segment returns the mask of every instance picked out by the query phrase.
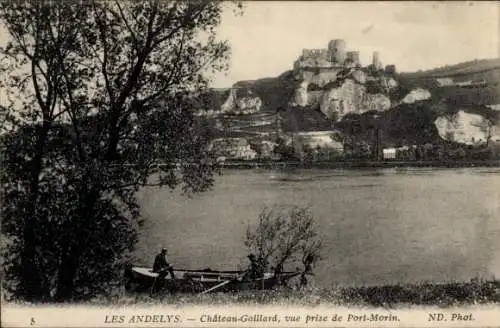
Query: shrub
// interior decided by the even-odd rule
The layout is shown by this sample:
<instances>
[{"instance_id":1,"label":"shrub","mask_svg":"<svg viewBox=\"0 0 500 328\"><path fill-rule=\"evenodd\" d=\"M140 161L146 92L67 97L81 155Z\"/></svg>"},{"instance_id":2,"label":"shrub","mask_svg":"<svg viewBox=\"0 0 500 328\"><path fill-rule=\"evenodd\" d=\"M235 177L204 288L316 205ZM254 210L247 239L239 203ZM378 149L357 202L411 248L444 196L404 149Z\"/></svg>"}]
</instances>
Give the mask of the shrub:
<instances>
[{"instance_id":1,"label":"shrub","mask_svg":"<svg viewBox=\"0 0 500 328\"><path fill-rule=\"evenodd\" d=\"M300 260L303 265L303 269L301 277L301 284L305 285L307 281L306 275L312 274L312 269L315 263L321 258L320 253L322 246L315 224L315 220L308 208L294 207L287 210L283 210L275 207L271 208L265 208L261 211L257 225L254 227L248 227L246 236L245 245L248 249L250 253L255 255L261 261L272 268L275 274L281 273L285 265L297 264Z\"/></svg>"}]
</instances>

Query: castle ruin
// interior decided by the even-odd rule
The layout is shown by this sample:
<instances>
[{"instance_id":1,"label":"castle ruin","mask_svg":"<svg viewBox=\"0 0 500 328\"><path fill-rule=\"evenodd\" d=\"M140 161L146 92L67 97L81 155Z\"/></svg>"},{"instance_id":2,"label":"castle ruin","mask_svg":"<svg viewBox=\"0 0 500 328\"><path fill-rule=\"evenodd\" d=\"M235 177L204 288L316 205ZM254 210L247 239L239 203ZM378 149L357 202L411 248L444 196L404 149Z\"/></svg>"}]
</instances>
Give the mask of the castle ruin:
<instances>
[{"instance_id":1,"label":"castle ruin","mask_svg":"<svg viewBox=\"0 0 500 328\"><path fill-rule=\"evenodd\" d=\"M327 49L303 49L302 54L294 64L294 69L307 68L338 68L343 66L349 56L352 58L357 57L352 52L348 53L346 51L346 42L342 39L334 39L329 42Z\"/></svg>"},{"instance_id":2,"label":"castle ruin","mask_svg":"<svg viewBox=\"0 0 500 328\"><path fill-rule=\"evenodd\" d=\"M383 67L382 63L380 59L380 55L378 51L374 51L373 53L372 60L372 64L374 68L374 69L378 70L382 70L383 68Z\"/></svg>"},{"instance_id":3,"label":"castle ruin","mask_svg":"<svg viewBox=\"0 0 500 328\"><path fill-rule=\"evenodd\" d=\"M358 51L350 51L348 52L347 53L347 58L346 60L351 62L353 66L360 66L360 52ZM347 64L349 64L348 62Z\"/></svg>"},{"instance_id":4,"label":"castle ruin","mask_svg":"<svg viewBox=\"0 0 500 328\"><path fill-rule=\"evenodd\" d=\"M309 68L340 69L346 67L361 67L360 58L360 51L346 51L346 42L342 39L333 39L328 44L327 49L302 49L302 55L294 62L294 70L305 69ZM373 54L372 65L378 70L383 69L379 53L375 51Z\"/></svg>"}]
</instances>

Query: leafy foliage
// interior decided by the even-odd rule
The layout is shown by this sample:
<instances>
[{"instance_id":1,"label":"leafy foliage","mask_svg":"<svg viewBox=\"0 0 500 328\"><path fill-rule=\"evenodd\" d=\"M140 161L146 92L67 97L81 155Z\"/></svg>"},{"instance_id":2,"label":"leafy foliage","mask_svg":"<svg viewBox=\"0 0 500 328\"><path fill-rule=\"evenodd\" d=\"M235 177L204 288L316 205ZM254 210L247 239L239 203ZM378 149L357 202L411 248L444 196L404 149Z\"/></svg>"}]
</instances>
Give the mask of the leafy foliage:
<instances>
[{"instance_id":1,"label":"leafy foliage","mask_svg":"<svg viewBox=\"0 0 500 328\"><path fill-rule=\"evenodd\" d=\"M401 104L385 112L380 113L376 112L368 112L361 114L349 114L344 116L341 122L336 125L344 134L344 138L351 143L366 142L371 145L376 145L378 142L381 147L393 147L399 144L403 145L426 144L424 143L442 142L434 123L437 115L428 102L420 102L415 104Z\"/></svg>"},{"instance_id":2,"label":"leafy foliage","mask_svg":"<svg viewBox=\"0 0 500 328\"><path fill-rule=\"evenodd\" d=\"M215 30L220 21L223 3L202 1L170 2L152 0L128 2L65 2L43 1L5 2L0 3L0 20L11 37L2 52L1 68L6 77L1 82L9 101L1 106L7 128L1 138L3 168L1 172L4 201L2 205L2 232L9 241L4 253L7 287L17 296L33 301L60 300L93 296L119 283L121 265L135 243L137 229L141 222L135 192L142 186L150 185L174 188L179 185L187 192L199 192L209 189L213 182L214 165L212 155L207 149L208 142L193 114L193 94L203 95L209 83L207 73L226 69L229 52L228 44L215 39Z\"/></svg>"},{"instance_id":3,"label":"leafy foliage","mask_svg":"<svg viewBox=\"0 0 500 328\"><path fill-rule=\"evenodd\" d=\"M261 211L257 225L254 228L248 227L245 241L245 245L251 253L272 267L276 273L282 272L285 265L295 263L300 260L304 265L304 270L311 274L312 267L320 258L320 253L322 246L321 241L316 230L314 218L308 208L293 207L287 210L282 210L276 208L265 208Z\"/></svg>"}]
</instances>

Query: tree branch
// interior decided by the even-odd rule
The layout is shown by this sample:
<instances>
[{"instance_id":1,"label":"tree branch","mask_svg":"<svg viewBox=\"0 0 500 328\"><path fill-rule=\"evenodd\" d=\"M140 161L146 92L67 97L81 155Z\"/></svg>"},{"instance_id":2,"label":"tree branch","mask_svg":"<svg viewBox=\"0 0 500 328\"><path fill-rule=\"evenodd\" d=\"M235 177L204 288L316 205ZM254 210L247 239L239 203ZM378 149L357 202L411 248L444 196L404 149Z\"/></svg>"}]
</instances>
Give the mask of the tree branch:
<instances>
[{"instance_id":1,"label":"tree branch","mask_svg":"<svg viewBox=\"0 0 500 328\"><path fill-rule=\"evenodd\" d=\"M136 64L131 73L116 102L113 103L110 120L109 130L110 140L106 156L109 161L116 155L116 148L119 141L119 126L117 126L120 119L120 113L123 109L123 105L132 92L136 85L140 74L147 59L151 51L152 35L152 29L156 17L158 6L158 0L154 0L153 5L154 3L149 19L147 31L146 42L142 51L138 54L138 58ZM126 121L128 117L121 118Z\"/></svg>"},{"instance_id":2,"label":"tree branch","mask_svg":"<svg viewBox=\"0 0 500 328\"><path fill-rule=\"evenodd\" d=\"M94 14L94 18L98 26L99 31L99 35L103 49L103 59L101 62L101 70L105 81L105 85L112 108L115 102L115 96L110 83L107 69L108 59L106 28L102 20L101 19L101 15L104 13L97 14L97 8L95 0L93 2Z\"/></svg>"},{"instance_id":3,"label":"tree branch","mask_svg":"<svg viewBox=\"0 0 500 328\"><path fill-rule=\"evenodd\" d=\"M115 3L118 8L120 15L123 21L133 40L135 52L138 53L140 52L140 45L135 33L131 27L124 13L118 0L115 0Z\"/></svg>"},{"instance_id":4,"label":"tree branch","mask_svg":"<svg viewBox=\"0 0 500 328\"><path fill-rule=\"evenodd\" d=\"M68 108L72 125L75 133L76 143L77 150L81 161L84 162L86 158L83 148L80 129L79 128L78 120L78 116L76 112L76 104L73 97L73 88L69 79L63 56L61 50L63 47L62 41L56 38L52 30L52 27L49 22L49 33L56 55L57 59L59 63L59 67L63 77L66 87L66 91L69 103L66 101L65 97L61 97L61 98Z\"/></svg>"}]
</instances>

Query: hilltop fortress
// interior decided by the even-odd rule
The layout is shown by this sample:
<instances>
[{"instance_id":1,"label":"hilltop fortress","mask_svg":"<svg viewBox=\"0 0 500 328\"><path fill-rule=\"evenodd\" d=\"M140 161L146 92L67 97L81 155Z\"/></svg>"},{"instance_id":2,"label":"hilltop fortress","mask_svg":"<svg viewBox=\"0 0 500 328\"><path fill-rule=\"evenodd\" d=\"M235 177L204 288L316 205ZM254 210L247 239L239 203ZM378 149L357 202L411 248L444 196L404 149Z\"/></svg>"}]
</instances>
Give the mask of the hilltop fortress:
<instances>
[{"instance_id":1,"label":"hilltop fortress","mask_svg":"<svg viewBox=\"0 0 500 328\"><path fill-rule=\"evenodd\" d=\"M388 65L383 68L380 53L374 52L370 62L362 65L359 51L346 51L346 41L337 39L329 41L326 49L304 49L290 64L294 67L276 77L236 82L231 89L220 92L218 110L205 113L213 122L215 134L220 140L215 141L214 149L220 148L219 156L238 159L261 158L275 158L276 139L278 135L298 153L304 152L304 144L311 149L329 149L336 153L342 153L344 141L365 146L360 151L370 148L376 131L363 123L357 127L357 115L368 114L358 122L383 122L380 126L383 147L393 147L390 154L396 154L396 143L406 146L431 140L444 140L472 145L483 143L500 142L500 124L489 122L498 104L497 92L493 97L491 89L482 93L481 98L476 98L477 91L464 93L470 85L465 79L476 81L480 79L498 81L495 70L490 70L484 79L484 66L480 66L471 73L466 73L470 65L459 64L451 68L441 69L427 73L398 74L395 65ZM470 96L474 99L488 99L492 109L471 107ZM339 142L339 132L334 128L350 127L340 131L349 137ZM442 94L433 94L438 89L445 89ZM496 70L499 66L496 60L492 65ZM429 80L438 79L434 87ZM413 123L415 119L419 119L418 126ZM252 147L257 146L259 155ZM343 121L348 114L350 119ZM465 69L466 77L462 76Z\"/></svg>"},{"instance_id":2,"label":"hilltop fortress","mask_svg":"<svg viewBox=\"0 0 500 328\"><path fill-rule=\"evenodd\" d=\"M330 119L339 120L348 113L361 113L374 110L379 111L384 111L390 108L391 104L389 93L397 87L398 83L395 79L395 65L387 65L384 71L378 51L373 53L372 63L364 68L360 62L360 51L346 51L346 43L342 38L329 41L326 49L303 49L302 54L294 61L289 80L275 80L276 84L265 84L273 80L270 80L256 88L255 82L239 83L233 86L226 101L221 107L222 111L227 113L248 114L260 112L264 108L271 106L265 99L273 98L280 89L287 90L290 98L281 102L288 101L286 106L318 108ZM259 90L267 89L272 85L273 90L264 92ZM277 108L271 108L273 112Z\"/></svg>"},{"instance_id":3,"label":"hilltop fortress","mask_svg":"<svg viewBox=\"0 0 500 328\"><path fill-rule=\"evenodd\" d=\"M347 113L361 113L372 110L381 111L389 109L391 105L388 93L398 85L394 77L396 70L394 65L388 65L384 70L378 51L373 52L372 63L365 68L360 64L360 51L347 51L345 39L334 39L329 42L326 49L303 49L302 54L293 64L293 76L298 85L295 89L293 99L290 103L293 106L306 107L304 106L317 107L328 117L339 119Z\"/></svg>"},{"instance_id":4,"label":"hilltop fortress","mask_svg":"<svg viewBox=\"0 0 500 328\"><path fill-rule=\"evenodd\" d=\"M360 51L346 51L346 42L342 39L334 39L329 42L327 49L303 49L302 54L294 63L294 70L295 72L301 69L315 68L318 69L337 69L357 67L361 67L360 58ZM372 62L373 68L380 70L383 68L381 63L379 53L374 51Z\"/></svg>"}]
</instances>

